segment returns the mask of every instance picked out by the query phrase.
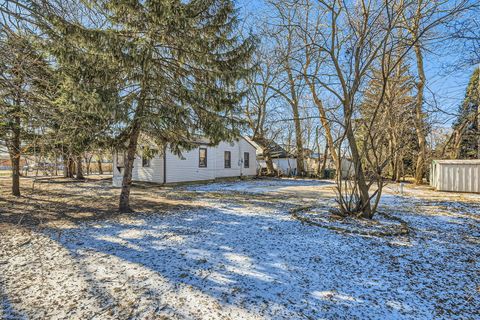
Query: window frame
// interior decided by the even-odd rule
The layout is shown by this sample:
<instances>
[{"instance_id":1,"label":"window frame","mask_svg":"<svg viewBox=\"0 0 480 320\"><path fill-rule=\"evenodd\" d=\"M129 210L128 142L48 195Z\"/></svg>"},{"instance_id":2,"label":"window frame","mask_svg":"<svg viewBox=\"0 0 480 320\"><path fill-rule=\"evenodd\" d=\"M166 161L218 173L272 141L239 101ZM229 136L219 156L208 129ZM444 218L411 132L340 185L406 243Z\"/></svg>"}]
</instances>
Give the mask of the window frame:
<instances>
[{"instance_id":1,"label":"window frame","mask_svg":"<svg viewBox=\"0 0 480 320\"><path fill-rule=\"evenodd\" d=\"M244 168L249 168L250 166L249 167L250 160L250 156L249 152L244 152Z\"/></svg>"},{"instance_id":2,"label":"window frame","mask_svg":"<svg viewBox=\"0 0 480 320\"><path fill-rule=\"evenodd\" d=\"M201 147L199 149L199 164L198 162L199 168L207 168L208 164L208 152L207 148ZM202 162L202 157L201 155L203 149L205 153L204 160L204 165Z\"/></svg>"},{"instance_id":3,"label":"window frame","mask_svg":"<svg viewBox=\"0 0 480 320\"><path fill-rule=\"evenodd\" d=\"M227 168L231 168L231 151L224 151L224 168L229 169ZM227 163L227 153L228 155L228 166Z\"/></svg>"},{"instance_id":4,"label":"window frame","mask_svg":"<svg viewBox=\"0 0 480 320\"><path fill-rule=\"evenodd\" d=\"M143 155L142 156L142 167L145 168L149 168L151 165L151 158L148 158Z\"/></svg>"}]
</instances>

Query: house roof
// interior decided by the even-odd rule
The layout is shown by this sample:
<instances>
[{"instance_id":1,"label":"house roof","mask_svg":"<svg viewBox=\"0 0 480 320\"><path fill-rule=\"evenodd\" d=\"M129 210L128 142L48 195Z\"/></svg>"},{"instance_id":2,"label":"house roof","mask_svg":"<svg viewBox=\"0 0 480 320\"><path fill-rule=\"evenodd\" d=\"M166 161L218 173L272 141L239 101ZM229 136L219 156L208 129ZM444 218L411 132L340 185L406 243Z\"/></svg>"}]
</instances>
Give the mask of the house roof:
<instances>
[{"instance_id":1,"label":"house roof","mask_svg":"<svg viewBox=\"0 0 480 320\"><path fill-rule=\"evenodd\" d=\"M146 147L153 148L158 147L158 145L147 135L143 134L139 142L139 145L148 146ZM206 137L202 136L196 136L191 142L191 143L201 145L211 145L210 139ZM250 144L257 150L258 146L254 144L253 145L251 140L243 136L239 136L237 140L234 141L240 141L238 140L243 139L246 141Z\"/></svg>"},{"instance_id":2,"label":"house roof","mask_svg":"<svg viewBox=\"0 0 480 320\"><path fill-rule=\"evenodd\" d=\"M201 136L199 137L197 137L193 142L193 143L200 144L211 144L210 140L208 138ZM246 137L240 135L235 141L239 141L241 139L245 140L247 142L251 145L256 149L258 149L258 145L254 144L251 140Z\"/></svg>"},{"instance_id":3,"label":"house roof","mask_svg":"<svg viewBox=\"0 0 480 320\"><path fill-rule=\"evenodd\" d=\"M264 158L263 157L262 152L263 154L263 149L268 148L270 152L271 157L274 158L294 158L294 155L293 155L285 150L285 149L275 142L273 140L260 138L251 139L245 138L246 139L244 140L251 141L252 146L254 143L257 147L255 148L260 152L257 157L260 159Z\"/></svg>"}]
</instances>

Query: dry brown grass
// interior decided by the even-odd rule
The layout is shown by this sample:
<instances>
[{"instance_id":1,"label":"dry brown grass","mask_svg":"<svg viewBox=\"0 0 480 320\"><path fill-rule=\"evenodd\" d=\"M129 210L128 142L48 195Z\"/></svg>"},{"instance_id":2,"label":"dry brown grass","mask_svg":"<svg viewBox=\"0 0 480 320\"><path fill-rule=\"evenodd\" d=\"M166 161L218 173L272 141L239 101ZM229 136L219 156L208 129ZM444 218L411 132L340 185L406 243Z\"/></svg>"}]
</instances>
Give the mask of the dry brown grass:
<instances>
[{"instance_id":1,"label":"dry brown grass","mask_svg":"<svg viewBox=\"0 0 480 320\"><path fill-rule=\"evenodd\" d=\"M77 224L82 221L104 219L118 216L117 205L120 190L111 187L111 180L97 176L83 181L61 178L37 180L26 178L21 179L22 197L15 197L10 194L10 179L0 178L0 223L4 228L9 225L36 226L54 226L62 228ZM132 208L138 213L157 214L166 214L180 209L197 208L204 205L190 197L171 197L167 195L172 188L157 186L148 187L133 187L131 195Z\"/></svg>"}]
</instances>

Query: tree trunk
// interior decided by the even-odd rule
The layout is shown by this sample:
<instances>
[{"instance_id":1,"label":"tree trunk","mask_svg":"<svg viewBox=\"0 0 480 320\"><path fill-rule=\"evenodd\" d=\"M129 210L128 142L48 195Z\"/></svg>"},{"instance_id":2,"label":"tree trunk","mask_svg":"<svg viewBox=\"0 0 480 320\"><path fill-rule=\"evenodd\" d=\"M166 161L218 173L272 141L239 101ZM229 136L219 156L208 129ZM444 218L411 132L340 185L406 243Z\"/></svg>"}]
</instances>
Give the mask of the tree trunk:
<instances>
[{"instance_id":1,"label":"tree trunk","mask_svg":"<svg viewBox=\"0 0 480 320\"><path fill-rule=\"evenodd\" d=\"M91 173L91 163L93 155L88 155L90 156L85 156L86 169L87 175L90 175Z\"/></svg>"},{"instance_id":2,"label":"tree trunk","mask_svg":"<svg viewBox=\"0 0 480 320\"><path fill-rule=\"evenodd\" d=\"M64 154L63 159L63 176L64 178L68 178L69 170L68 171L69 167L68 169L69 162L68 164L68 159Z\"/></svg>"},{"instance_id":3,"label":"tree trunk","mask_svg":"<svg viewBox=\"0 0 480 320\"><path fill-rule=\"evenodd\" d=\"M453 147L452 150L452 158L455 159L460 159L461 151L461 145L463 137L463 133L462 131L458 131L453 134L455 134Z\"/></svg>"},{"instance_id":4,"label":"tree trunk","mask_svg":"<svg viewBox=\"0 0 480 320\"><path fill-rule=\"evenodd\" d=\"M55 160L55 168L54 172L55 176L58 176L58 158L56 154L56 153L54 154Z\"/></svg>"},{"instance_id":5,"label":"tree trunk","mask_svg":"<svg viewBox=\"0 0 480 320\"><path fill-rule=\"evenodd\" d=\"M267 171L267 175L269 176L273 176L275 173L275 171L272 158L271 157L270 150L267 149L269 148L263 148L263 156L265 160Z\"/></svg>"},{"instance_id":6,"label":"tree trunk","mask_svg":"<svg viewBox=\"0 0 480 320\"><path fill-rule=\"evenodd\" d=\"M79 154L76 158L76 179L81 179L81 180L85 179L84 174L83 176L82 160L82 156L80 155Z\"/></svg>"},{"instance_id":7,"label":"tree trunk","mask_svg":"<svg viewBox=\"0 0 480 320\"><path fill-rule=\"evenodd\" d=\"M325 108L323 106L323 102L318 98L313 82L310 86L312 93L314 102L319 112L320 116L320 120L324 129L328 147L332 156L334 163L337 164L338 162L338 156L335 147L333 137L331 131L331 127L326 114ZM337 170L341 170L338 167ZM310 80L309 83L310 85Z\"/></svg>"},{"instance_id":8,"label":"tree trunk","mask_svg":"<svg viewBox=\"0 0 480 320\"><path fill-rule=\"evenodd\" d=\"M102 162L99 156L97 160L98 170L98 172L101 176L103 173Z\"/></svg>"},{"instance_id":9,"label":"tree trunk","mask_svg":"<svg viewBox=\"0 0 480 320\"><path fill-rule=\"evenodd\" d=\"M478 98L477 103L478 104L477 111L477 158L480 159L480 78L478 82L477 95ZM480 76L480 70L479 72L479 78Z\"/></svg>"},{"instance_id":10,"label":"tree trunk","mask_svg":"<svg viewBox=\"0 0 480 320\"><path fill-rule=\"evenodd\" d=\"M74 178L75 164L75 163L72 157L70 155L68 158L68 173L67 177L70 178Z\"/></svg>"},{"instance_id":11,"label":"tree trunk","mask_svg":"<svg viewBox=\"0 0 480 320\"><path fill-rule=\"evenodd\" d=\"M292 72L289 65L287 65L287 72L290 90L291 98L290 104L292 108L292 111L294 120L295 134L296 156L297 171L296 174L297 176L301 176L305 173L304 162L302 132L300 117L299 112L298 99L296 90L295 85L295 81Z\"/></svg>"},{"instance_id":12,"label":"tree trunk","mask_svg":"<svg viewBox=\"0 0 480 320\"><path fill-rule=\"evenodd\" d=\"M400 182L401 178L401 167L403 163L403 156L399 155L397 158L396 163L396 171L395 175L396 177L395 181L398 182Z\"/></svg>"},{"instance_id":13,"label":"tree trunk","mask_svg":"<svg viewBox=\"0 0 480 320\"><path fill-rule=\"evenodd\" d=\"M358 188L359 193L360 197L360 204L361 216L369 219L373 217L374 212L372 212L369 194L369 188L366 181L361 161L360 155L358 151L356 139L351 124L349 123L346 128L346 135L349 145L354 166L355 172L355 183ZM346 111L345 114L349 114Z\"/></svg>"},{"instance_id":14,"label":"tree trunk","mask_svg":"<svg viewBox=\"0 0 480 320\"><path fill-rule=\"evenodd\" d=\"M15 126L12 131L13 131L13 137L9 152L11 161L12 169L12 194L17 197L21 196L20 187L20 155L21 157L20 148L20 118L15 116Z\"/></svg>"},{"instance_id":15,"label":"tree trunk","mask_svg":"<svg viewBox=\"0 0 480 320\"><path fill-rule=\"evenodd\" d=\"M390 154L390 168L392 182L396 180L396 166L397 156L395 150L392 134L389 134L390 137L388 142L388 146Z\"/></svg>"},{"instance_id":16,"label":"tree trunk","mask_svg":"<svg viewBox=\"0 0 480 320\"><path fill-rule=\"evenodd\" d=\"M64 162L63 176L66 178L73 178L74 176L74 162L71 156L64 156L63 164Z\"/></svg>"},{"instance_id":17,"label":"tree trunk","mask_svg":"<svg viewBox=\"0 0 480 320\"><path fill-rule=\"evenodd\" d=\"M127 158L125 162L124 170L124 174L122 184L122 188L120 196L119 211L124 213L127 212L132 212L129 201L131 187L132 181L132 171L136 153L137 145L141 127L139 119L135 119L133 124L128 146L127 151Z\"/></svg>"},{"instance_id":18,"label":"tree trunk","mask_svg":"<svg viewBox=\"0 0 480 320\"><path fill-rule=\"evenodd\" d=\"M416 84L417 90L417 94L415 104L415 119L414 123L416 131L419 146L419 150L416 161L415 184L422 184L425 169L426 153L426 142L425 125L424 121L425 116L423 110L424 89L426 77L424 71L423 58L421 50L420 43L417 42L414 46L415 53L417 62L417 68L419 79Z\"/></svg>"},{"instance_id":19,"label":"tree trunk","mask_svg":"<svg viewBox=\"0 0 480 320\"><path fill-rule=\"evenodd\" d=\"M326 144L324 152L321 168L320 167L319 177L321 174L322 178L326 178L326 177L325 173L328 156L329 146L330 145ZM320 162L320 159L319 160Z\"/></svg>"},{"instance_id":20,"label":"tree trunk","mask_svg":"<svg viewBox=\"0 0 480 320\"><path fill-rule=\"evenodd\" d=\"M302 132L301 125L299 117L298 104L291 105L292 106L294 118L295 131L296 153L296 158L297 170L296 175L299 176L303 176L305 171L304 164L303 144L302 137Z\"/></svg>"}]
</instances>

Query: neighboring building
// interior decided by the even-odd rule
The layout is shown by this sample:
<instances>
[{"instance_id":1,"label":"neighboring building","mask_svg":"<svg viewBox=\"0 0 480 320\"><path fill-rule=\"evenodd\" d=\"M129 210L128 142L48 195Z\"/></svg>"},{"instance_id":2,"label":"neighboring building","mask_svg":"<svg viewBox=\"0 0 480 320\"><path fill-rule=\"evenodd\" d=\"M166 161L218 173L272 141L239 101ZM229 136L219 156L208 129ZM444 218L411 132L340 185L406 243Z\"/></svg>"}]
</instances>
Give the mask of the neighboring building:
<instances>
[{"instance_id":1,"label":"neighboring building","mask_svg":"<svg viewBox=\"0 0 480 320\"><path fill-rule=\"evenodd\" d=\"M312 153L310 156L305 158L305 163L306 163L305 167L309 175L316 175L318 166L322 165L324 158L323 154ZM346 179L352 177L354 174L354 169L353 162L349 159L345 157L341 159L341 178ZM330 170L336 170L336 166L335 162L331 156L332 155L328 155L326 162L325 169Z\"/></svg>"},{"instance_id":2,"label":"neighboring building","mask_svg":"<svg viewBox=\"0 0 480 320\"><path fill-rule=\"evenodd\" d=\"M439 191L446 191L465 192L480 193L480 160L433 160L431 165L430 176L430 185Z\"/></svg>"},{"instance_id":3,"label":"neighboring building","mask_svg":"<svg viewBox=\"0 0 480 320\"><path fill-rule=\"evenodd\" d=\"M273 165L278 174L283 175L295 175L297 170L296 157L292 154L288 152L282 147L278 144L271 140L264 139L260 140L258 139L254 141L250 139L246 138L250 143L256 147L256 157L259 170L266 169L266 163L264 157L264 149L267 148L270 150L270 155L272 159Z\"/></svg>"},{"instance_id":4,"label":"neighboring building","mask_svg":"<svg viewBox=\"0 0 480 320\"><path fill-rule=\"evenodd\" d=\"M274 168L279 174L288 176L296 174L297 166L297 160L294 154L286 151L283 147L271 140L257 140L253 141L247 138L256 148L256 153L259 170L266 168L266 164L264 158L264 149L269 148ZM305 158L304 159L304 167L308 176L316 176L319 162L323 162L323 154L316 153L309 149L305 148L304 151ZM346 179L353 176L354 170L353 163L350 159L342 158L341 163L341 168L342 178ZM332 170L336 170L336 166L331 156L327 156L326 169Z\"/></svg>"},{"instance_id":5,"label":"neighboring building","mask_svg":"<svg viewBox=\"0 0 480 320\"><path fill-rule=\"evenodd\" d=\"M7 154L0 153L0 170L7 170L11 169L11 161L9 155Z\"/></svg>"},{"instance_id":6,"label":"neighboring building","mask_svg":"<svg viewBox=\"0 0 480 320\"><path fill-rule=\"evenodd\" d=\"M0 170L11 170L12 168L12 164L11 159L6 146L5 146L3 142L0 142ZM26 163L25 159L22 156L20 159L20 168L22 168Z\"/></svg>"},{"instance_id":7,"label":"neighboring building","mask_svg":"<svg viewBox=\"0 0 480 320\"><path fill-rule=\"evenodd\" d=\"M10 157L8 152L7 151L6 147L2 141L0 141L0 170L5 170L10 169L11 165Z\"/></svg>"},{"instance_id":8,"label":"neighboring building","mask_svg":"<svg viewBox=\"0 0 480 320\"><path fill-rule=\"evenodd\" d=\"M135 159L132 174L132 180L158 183L162 184L186 182L214 180L218 178L233 177L252 176L256 176L256 161L255 157L256 151L254 146L242 137L239 140L231 142L222 142L216 146L211 145L207 140L194 142L199 146L189 151L183 151L181 158L170 151L172 150L159 151L152 157L148 157L144 155L139 151ZM123 177L124 151L115 153L113 160L113 184L116 186L121 186ZM138 148L142 151L142 145Z\"/></svg>"}]
</instances>

